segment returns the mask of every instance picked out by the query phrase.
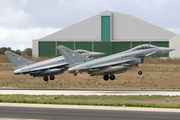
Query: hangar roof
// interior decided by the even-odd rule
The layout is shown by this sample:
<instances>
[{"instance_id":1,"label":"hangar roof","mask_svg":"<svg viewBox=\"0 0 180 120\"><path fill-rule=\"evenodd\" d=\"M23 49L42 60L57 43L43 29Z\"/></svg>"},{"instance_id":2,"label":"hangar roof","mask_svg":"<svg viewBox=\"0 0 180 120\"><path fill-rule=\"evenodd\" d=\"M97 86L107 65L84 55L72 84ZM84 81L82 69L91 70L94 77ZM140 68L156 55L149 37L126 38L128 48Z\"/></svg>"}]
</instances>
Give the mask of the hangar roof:
<instances>
[{"instance_id":1,"label":"hangar roof","mask_svg":"<svg viewBox=\"0 0 180 120\"><path fill-rule=\"evenodd\" d=\"M110 16L111 18L111 41L169 41L169 39L177 35L177 34L174 33L162 28L142 20L127 14L125 14L114 12L109 11L105 11L101 13L85 20L73 25L58 31L54 33L39 39L39 41L101 41L101 16Z\"/></svg>"}]
</instances>

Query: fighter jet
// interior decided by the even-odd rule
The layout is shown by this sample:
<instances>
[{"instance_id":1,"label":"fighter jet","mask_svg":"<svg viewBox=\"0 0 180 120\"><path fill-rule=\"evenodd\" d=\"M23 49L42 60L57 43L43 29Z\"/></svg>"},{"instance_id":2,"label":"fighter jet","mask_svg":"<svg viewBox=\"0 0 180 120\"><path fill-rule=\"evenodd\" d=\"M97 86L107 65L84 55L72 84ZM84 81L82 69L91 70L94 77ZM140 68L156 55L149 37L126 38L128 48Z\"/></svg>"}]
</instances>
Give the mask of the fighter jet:
<instances>
[{"instance_id":1,"label":"fighter jet","mask_svg":"<svg viewBox=\"0 0 180 120\"><path fill-rule=\"evenodd\" d=\"M56 75L64 73L64 71L68 69L68 65L69 65L65 60L63 56L58 57L47 60L46 60L39 62L31 61L24 58L14 53L9 51L6 51L4 52L13 65L14 65L15 69L14 73L15 75L24 74L29 74L34 77L39 77L43 76L44 81L48 81L48 76L50 76L50 80L54 80L55 79L54 75ZM79 49L81 50L76 50L75 53L81 53L81 56L85 56L83 57L88 58L94 59L92 58L97 57L103 55L104 55L104 53L98 52L90 52L85 50Z\"/></svg>"},{"instance_id":2,"label":"fighter jet","mask_svg":"<svg viewBox=\"0 0 180 120\"><path fill-rule=\"evenodd\" d=\"M176 50L174 49L164 47L160 47L148 44L143 44L126 51L115 54L108 56L96 59L87 58L84 56L77 53L66 47L61 45L57 47L66 60L69 64L68 72L73 73L76 77L77 73L86 72L92 76L103 76L103 78L106 82L109 78L112 80L116 79L114 74L124 73L125 72L130 68L136 66L140 69L139 70L138 74L140 75L143 73L142 72L139 67L139 64L142 64L144 60L144 58L155 55L159 55L167 53L171 51Z\"/></svg>"}]
</instances>

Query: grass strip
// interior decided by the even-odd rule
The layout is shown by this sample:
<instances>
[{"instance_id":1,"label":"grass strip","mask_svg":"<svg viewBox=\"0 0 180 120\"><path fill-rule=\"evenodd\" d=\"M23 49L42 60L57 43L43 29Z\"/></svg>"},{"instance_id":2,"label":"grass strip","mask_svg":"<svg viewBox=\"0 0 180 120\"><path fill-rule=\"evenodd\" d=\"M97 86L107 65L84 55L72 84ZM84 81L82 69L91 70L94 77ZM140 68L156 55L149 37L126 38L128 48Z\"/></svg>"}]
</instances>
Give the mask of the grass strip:
<instances>
[{"instance_id":1,"label":"grass strip","mask_svg":"<svg viewBox=\"0 0 180 120\"><path fill-rule=\"evenodd\" d=\"M180 108L180 96L172 96L152 95L153 96L145 95L131 95L127 96L115 95L100 95L102 96L92 95L87 96L85 95L27 95L18 94L14 95L0 95L0 102L11 103L27 103L46 104L57 104L76 105L87 105L106 106L122 106L124 105L130 107L144 107L163 108Z\"/></svg>"}]
</instances>

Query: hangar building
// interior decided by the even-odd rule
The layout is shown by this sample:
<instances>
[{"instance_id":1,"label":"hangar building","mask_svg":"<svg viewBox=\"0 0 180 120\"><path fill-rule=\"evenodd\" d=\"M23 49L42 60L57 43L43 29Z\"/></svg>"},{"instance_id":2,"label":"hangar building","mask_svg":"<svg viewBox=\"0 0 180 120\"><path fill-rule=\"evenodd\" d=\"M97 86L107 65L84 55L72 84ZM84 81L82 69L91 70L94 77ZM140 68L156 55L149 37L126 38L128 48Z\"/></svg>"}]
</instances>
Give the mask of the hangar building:
<instances>
[{"instance_id":1,"label":"hangar building","mask_svg":"<svg viewBox=\"0 0 180 120\"><path fill-rule=\"evenodd\" d=\"M77 49L84 49L89 51L104 52L108 55L124 51L141 44L150 44L159 46L164 47L169 47L169 40L178 34L174 33L164 29L142 20L127 14L120 13L108 11L105 11L101 13L85 20L71 26L63 29L54 33L37 40L33 40L33 57L54 56L60 52L55 47L59 45L63 45L68 47L74 50ZM168 57L170 54L164 54L163 57Z\"/></svg>"},{"instance_id":2,"label":"hangar building","mask_svg":"<svg viewBox=\"0 0 180 120\"><path fill-rule=\"evenodd\" d=\"M176 35L176 36L170 39L169 42L169 47L172 48L177 49L169 53L170 57L175 58L180 58L180 35Z\"/></svg>"}]
</instances>

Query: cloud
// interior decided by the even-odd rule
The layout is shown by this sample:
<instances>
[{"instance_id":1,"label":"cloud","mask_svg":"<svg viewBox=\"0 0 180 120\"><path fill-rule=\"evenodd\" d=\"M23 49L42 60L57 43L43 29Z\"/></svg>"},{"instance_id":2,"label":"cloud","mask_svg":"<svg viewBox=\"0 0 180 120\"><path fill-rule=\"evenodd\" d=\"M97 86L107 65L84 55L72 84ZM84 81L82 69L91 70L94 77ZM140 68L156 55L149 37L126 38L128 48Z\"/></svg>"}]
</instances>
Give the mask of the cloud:
<instances>
[{"instance_id":1,"label":"cloud","mask_svg":"<svg viewBox=\"0 0 180 120\"><path fill-rule=\"evenodd\" d=\"M64 2L64 0L61 0L57 3L59 4L63 4Z\"/></svg>"},{"instance_id":2,"label":"cloud","mask_svg":"<svg viewBox=\"0 0 180 120\"><path fill-rule=\"evenodd\" d=\"M149 22L158 26L179 34L180 24L179 25L180 17L179 13L180 9L180 1L176 0L52 0L54 1L46 0L0 0L0 46L8 46L14 49L20 49L22 50L27 47L31 47L32 39L38 39L45 36L49 35L49 34L77 23L88 18L98 14L106 10L127 14L129 14L145 21Z\"/></svg>"},{"instance_id":3,"label":"cloud","mask_svg":"<svg viewBox=\"0 0 180 120\"><path fill-rule=\"evenodd\" d=\"M14 50L20 49L18 50L24 50L26 48L30 48L28 47L32 48L32 40L34 39L38 39L43 37L47 35L55 32L59 30L60 29L44 28L37 28L23 29L7 28L0 26L0 34L1 32L0 37L0 47L10 47Z\"/></svg>"},{"instance_id":4,"label":"cloud","mask_svg":"<svg viewBox=\"0 0 180 120\"><path fill-rule=\"evenodd\" d=\"M51 1L45 0L47 1L41 0L20 0L14 1L10 0L6 0L6 2L2 2L5 0L0 0L1 4L0 5L0 15L3 19L0 19L0 24L1 26L25 28L64 28L79 22L106 10L108 10L122 13L129 14L164 28L176 27L180 27L179 21L180 19L179 13L180 7L179 8L180 1L164 0L132 0L97 0L55 0Z\"/></svg>"}]
</instances>

